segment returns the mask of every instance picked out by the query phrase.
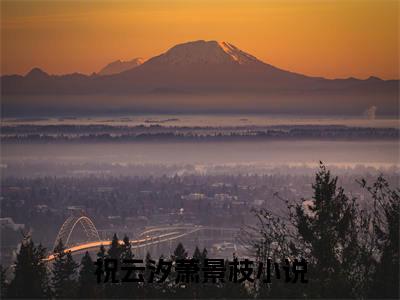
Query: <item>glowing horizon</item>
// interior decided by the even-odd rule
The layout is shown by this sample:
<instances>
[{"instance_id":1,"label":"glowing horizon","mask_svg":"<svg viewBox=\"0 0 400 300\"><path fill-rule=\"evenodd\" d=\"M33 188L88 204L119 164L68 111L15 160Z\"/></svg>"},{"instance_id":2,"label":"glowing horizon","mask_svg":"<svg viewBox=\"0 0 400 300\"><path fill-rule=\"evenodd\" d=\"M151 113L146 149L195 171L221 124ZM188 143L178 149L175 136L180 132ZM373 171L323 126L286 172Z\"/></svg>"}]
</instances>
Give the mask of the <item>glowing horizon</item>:
<instances>
[{"instance_id":1,"label":"glowing horizon","mask_svg":"<svg viewBox=\"0 0 400 300\"><path fill-rule=\"evenodd\" d=\"M2 1L1 20L1 74L25 74L34 67L38 67L51 74L61 74L77 72L87 74L98 71L110 62L118 60L127 61L137 57L149 58L162 53L177 44L195 40L208 40L227 41L265 62L280 68L307 75L331 78L345 78L349 77L364 78L375 76L385 79L399 79L399 2L390 0L378 1L371 0L359 1L274 0L270 1L250 0L192 1L174 0L166 2L161 0L111 1L79 1Z\"/></svg>"}]
</instances>

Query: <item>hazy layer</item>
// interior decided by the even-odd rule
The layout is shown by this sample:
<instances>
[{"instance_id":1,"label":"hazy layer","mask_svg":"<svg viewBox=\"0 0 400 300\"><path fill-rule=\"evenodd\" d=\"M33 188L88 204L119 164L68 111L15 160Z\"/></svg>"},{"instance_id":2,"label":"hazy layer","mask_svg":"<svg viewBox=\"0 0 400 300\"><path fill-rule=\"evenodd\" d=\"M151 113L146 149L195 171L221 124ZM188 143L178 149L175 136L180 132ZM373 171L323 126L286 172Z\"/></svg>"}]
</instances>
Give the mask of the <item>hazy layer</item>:
<instances>
[{"instance_id":1,"label":"hazy layer","mask_svg":"<svg viewBox=\"0 0 400 300\"><path fill-rule=\"evenodd\" d=\"M383 118L369 119L366 117L344 117L306 116L302 117L290 115L254 115L237 114L221 115L206 115L198 114L190 115L186 114L174 115L163 115L131 115L107 117L79 117L37 118L6 118L2 120L2 125L20 125L24 124L45 125L89 125L93 124L98 125L105 124L103 125L129 126L161 124L165 126L191 127L198 126L204 127L209 126L253 126L292 125L305 125L309 124L318 125L339 125L369 127L389 127L400 128L400 120L392 118Z\"/></svg>"},{"instance_id":2,"label":"hazy layer","mask_svg":"<svg viewBox=\"0 0 400 300\"><path fill-rule=\"evenodd\" d=\"M321 160L328 164L345 165L349 166L359 164L363 165L386 166L399 164L399 144L395 141L376 141L364 142L332 141L273 141L269 142L247 142L191 143L155 143L115 144L34 144L27 145L9 144L2 144L2 160L3 166L11 162L21 162L26 161L66 163L100 163L137 164L157 163L162 164L287 164L314 164Z\"/></svg>"}]
</instances>

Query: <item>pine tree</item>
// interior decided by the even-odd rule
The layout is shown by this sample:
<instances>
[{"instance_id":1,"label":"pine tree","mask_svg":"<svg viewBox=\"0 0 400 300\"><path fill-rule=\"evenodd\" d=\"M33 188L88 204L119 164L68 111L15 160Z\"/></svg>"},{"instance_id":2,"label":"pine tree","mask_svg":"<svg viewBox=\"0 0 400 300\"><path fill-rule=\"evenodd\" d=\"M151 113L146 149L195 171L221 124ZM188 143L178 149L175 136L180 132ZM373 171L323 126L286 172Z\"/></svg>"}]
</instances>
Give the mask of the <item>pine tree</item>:
<instances>
[{"instance_id":1,"label":"pine tree","mask_svg":"<svg viewBox=\"0 0 400 300\"><path fill-rule=\"evenodd\" d=\"M121 245L121 260L128 259L133 259L134 255L132 251L132 246L130 242L129 237L125 235L123 241L123 245Z\"/></svg>"},{"instance_id":2,"label":"pine tree","mask_svg":"<svg viewBox=\"0 0 400 300\"><path fill-rule=\"evenodd\" d=\"M201 253L198 247L199 246L196 246L193 254L193 259L195 259L199 261L201 260Z\"/></svg>"},{"instance_id":3,"label":"pine tree","mask_svg":"<svg viewBox=\"0 0 400 300\"><path fill-rule=\"evenodd\" d=\"M120 298L124 298L139 297L139 294L142 292L138 283L130 282L125 282L127 283L122 282L121 286L117 292L119 297ZM128 236L125 235L123 239L123 243L120 247L120 263L122 267L125 263L124 260L131 260L135 257L132 251L132 247ZM130 277L133 278L138 276L137 272L133 272ZM132 263L128 263L129 266L132 266Z\"/></svg>"},{"instance_id":4,"label":"pine tree","mask_svg":"<svg viewBox=\"0 0 400 300\"><path fill-rule=\"evenodd\" d=\"M201 269L204 264L204 261L207 257L207 251L205 247L201 253L197 245L196 247L193 254L193 259L195 259L199 261L199 265Z\"/></svg>"},{"instance_id":5,"label":"pine tree","mask_svg":"<svg viewBox=\"0 0 400 300\"><path fill-rule=\"evenodd\" d=\"M29 237L25 237L21 244L21 246L16 259L14 271L14 277L9 286L7 292L7 297L14 298L40 298L49 296L48 291L49 293L47 270L44 260L45 256L45 249L40 245L36 247L33 242Z\"/></svg>"},{"instance_id":6,"label":"pine tree","mask_svg":"<svg viewBox=\"0 0 400 300\"><path fill-rule=\"evenodd\" d=\"M179 243L176 248L174 252L175 261L176 260L181 259L185 259L187 257L187 253L183 245L181 244L183 243Z\"/></svg>"},{"instance_id":7,"label":"pine tree","mask_svg":"<svg viewBox=\"0 0 400 300\"><path fill-rule=\"evenodd\" d=\"M354 221L356 217L356 208L354 199L350 200L345 194L343 188L337 186L337 177L332 178L330 173L321 162L319 173L316 174L315 184L312 186L314 193L312 204L308 206L309 212L305 210L303 204L296 205L296 213L297 229L301 240L305 242L305 246L309 249L311 256L311 260L310 273L317 274L312 289L316 297L352 297L352 285L349 274L353 271L353 264L356 263L357 249L355 244L357 239L355 225Z\"/></svg>"},{"instance_id":8,"label":"pine tree","mask_svg":"<svg viewBox=\"0 0 400 300\"><path fill-rule=\"evenodd\" d=\"M118 237L116 234L114 234L112 240L110 247L107 253L107 258L113 259L117 259L118 261L119 262L121 255L124 249L123 246L120 245Z\"/></svg>"},{"instance_id":9,"label":"pine tree","mask_svg":"<svg viewBox=\"0 0 400 300\"><path fill-rule=\"evenodd\" d=\"M98 297L98 286L96 280L96 276L95 274L96 268L87 250L82 258L80 265L79 277L78 282L78 298L94 298Z\"/></svg>"},{"instance_id":10,"label":"pine tree","mask_svg":"<svg viewBox=\"0 0 400 300\"><path fill-rule=\"evenodd\" d=\"M104 264L104 261L107 256L105 247L101 243L99 250L97 254L97 260L99 260ZM105 294L104 288L104 284L98 284L98 291L99 295L104 296ZM104 270L104 265L100 270L102 273L100 277L100 280L103 280L105 275ZM95 273L98 270L96 266L96 270ZM96 274L96 276L98 276L97 273ZM97 279L96 277L96 281L97 283Z\"/></svg>"},{"instance_id":11,"label":"pine tree","mask_svg":"<svg viewBox=\"0 0 400 300\"><path fill-rule=\"evenodd\" d=\"M307 259L308 265L307 276L310 282L306 285L290 285L278 282L271 285L271 289L266 289L264 285L256 285L256 296L263 298L291 298L296 297L321 298L325 297L334 298L399 298L399 245L400 189L393 190L381 175L373 186L367 186L365 180L359 183L371 193L373 202L370 209L364 210L357 206L355 199L348 198L341 187L337 187L337 177L332 177L321 162L320 170L317 174L313 187L314 193L313 199L294 206L287 201L288 219L284 220L268 209L262 209L255 212L260 225L250 228L248 240L253 246L259 260L264 262L267 257L278 258L297 258L301 256Z\"/></svg>"},{"instance_id":12,"label":"pine tree","mask_svg":"<svg viewBox=\"0 0 400 300\"><path fill-rule=\"evenodd\" d=\"M54 293L57 298L70 298L75 296L76 288L76 276L77 270L79 265L74 261L72 257L71 252L66 252L63 244L61 239L55 249L55 256L52 273L53 273L52 282Z\"/></svg>"},{"instance_id":13,"label":"pine tree","mask_svg":"<svg viewBox=\"0 0 400 300\"><path fill-rule=\"evenodd\" d=\"M360 228L358 218L356 201L347 197L342 188L337 186L338 177L333 177L321 162L319 171L316 175L315 182L312 186L314 194L312 199L294 205L285 200L288 210L288 219L283 219L268 209L262 209L255 213L260 223L254 236L255 240L250 241L254 247L259 260L265 264L267 257L271 257L274 261L282 261L286 259L303 258L307 260L308 269L307 273L309 281L307 285L302 284L288 285L278 281L272 282L271 289L262 284L257 284L256 292L260 297L287 298L315 297L320 298L328 297L332 298L355 297L358 283L360 277L357 273L360 255L360 250L358 237Z\"/></svg>"},{"instance_id":14,"label":"pine tree","mask_svg":"<svg viewBox=\"0 0 400 300\"><path fill-rule=\"evenodd\" d=\"M199 260L203 263L206 258L207 260L208 254L208 252L206 248L203 248L203 250L201 254L201 259Z\"/></svg>"},{"instance_id":15,"label":"pine tree","mask_svg":"<svg viewBox=\"0 0 400 300\"><path fill-rule=\"evenodd\" d=\"M148 279L150 276L151 271L148 266L150 266L150 262L152 259L151 254L147 251L145 259L145 264L146 268L145 269L145 280L149 280Z\"/></svg>"},{"instance_id":16,"label":"pine tree","mask_svg":"<svg viewBox=\"0 0 400 300\"><path fill-rule=\"evenodd\" d=\"M121 267L121 258L124 248L120 243L119 240L118 236L114 233L110 247L107 252L107 254L106 258L109 259L116 260L117 266ZM121 283L117 284L115 283L111 283L111 281L104 285L105 292L105 296L108 298L116 297L120 297L122 292L123 294L124 292L121 288ZM121 274L118 269L118 267L115 275L116 279L117 280L121 280Z\"/></svg>"}]
</instances>

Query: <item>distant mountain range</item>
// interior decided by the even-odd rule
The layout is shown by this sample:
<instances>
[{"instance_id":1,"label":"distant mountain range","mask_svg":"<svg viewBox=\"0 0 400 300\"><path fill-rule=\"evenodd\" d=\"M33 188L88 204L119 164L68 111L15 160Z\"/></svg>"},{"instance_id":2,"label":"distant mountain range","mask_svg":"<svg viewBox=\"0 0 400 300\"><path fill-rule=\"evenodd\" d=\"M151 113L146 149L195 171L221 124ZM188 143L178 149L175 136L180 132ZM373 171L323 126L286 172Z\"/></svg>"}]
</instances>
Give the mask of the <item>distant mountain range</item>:
<instances>
[{"instance_id":1,"label":"distant mountain range","mask_svg":"<svg viewBox=\"0 0 400 300\"><path fill-rule=\"evenodd\" d=\"M352 78L331 80L320 77L312 77L284 70L263 62L255 57L226 42L208 41L199 40L176 45L163 54L151 58L145 61L137 58L127 62L116 61L104 67L98 74L86 75L76 73L64 75L50 75L36 67L24 76L16 75L1 76L2 96L67 95L172 95L253 95L262 106L262 97L273 97L278 101L280 97L287 99L291 97L295 106L295 98L308 97L314 101L322 101L326 98L344 96L348 99L353 99L358 111L374 105L384 112L398 111L399 80L384 80L374 77L363 80Z\"/></svg>"}]
</instances>

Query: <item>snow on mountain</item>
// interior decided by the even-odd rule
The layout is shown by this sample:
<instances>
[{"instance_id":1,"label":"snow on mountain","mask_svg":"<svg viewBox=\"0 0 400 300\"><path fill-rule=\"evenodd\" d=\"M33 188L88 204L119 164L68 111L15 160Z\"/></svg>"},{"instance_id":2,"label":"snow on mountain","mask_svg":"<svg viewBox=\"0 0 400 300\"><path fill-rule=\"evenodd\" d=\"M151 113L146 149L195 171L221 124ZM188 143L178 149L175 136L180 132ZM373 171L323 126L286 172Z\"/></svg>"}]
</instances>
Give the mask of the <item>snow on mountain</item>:
<instances>
[{"instance_id":1,"label":"snow on mountain","mask_svg":"<svg viewBox=\"0 0 400 300\"><path fill-rule=\"evenodd\" d=\"M129 61L124 61L118 60L111 63L102 68L98 74L101 75L111 75L120 73L134 68L141 65L145 60L142 58L135 58Z\"/></svg>"},{"instance_id":2,"label":"snow on mountain","mask_svg":"<svg viewBox=\"0 0 400 300\"><path fill-rule=\"evenodd\" d=\"M253 56L239 49L230 43L225 42L209 41L199 40L196 41L179 44L171 48L165 53L151 59L146 63L151 64L159 64L179 66L180 65L205 64L264 64Z\"/></svg>"},{"instance_id":3,"label":"snow on mountain","mask_svg":"<svg viewBox=\"0 0 400 300\"><path fill-rule=\"evenodd\" d=\"M242 64L261 63L257 58L239 49L235 46L229 43L225 42L218 42L218 44L224 51L226 53L231 56L231 58L237 62L237 63Z\"/></svg>"},{"instance_id":4,"label":"snow on mountain","mask_svg":"<svg viewBox=\"0 0 400 300\"><path fill-rule=\"evenodd\" d=\"M317 104L329 111L336 108L337 100L342 99L343 106L347 111L360 112L379 103L379 110L385 112L398 111L398 80L387 81L372 77L366 80L352 79L338 79L332 80L316 77L312 77L284 70L262 61L227 42L197 40L176 45L167 51L144 62L140 59L135 59L129 62L116 61L108 65L100 72L100 76L87 76L82 74L50 75L36 68L25 76L1 76L1 95L65 95L149 95L156 97L174 95L209 95L240 96L245 101L252 101L251 108L263 104L264 99L271 99L270 108L282 105L307 108L311 112ZM158 105L170 107L164 98ZM214 99L209 97L210 107L215 107ZM357 102L357 109L350 107ZM244 102L242 108L249 108ZM194 105L204 105L200 102ZM300 98L304 100L301 105Z\"/></svg>"}]
</instances>

